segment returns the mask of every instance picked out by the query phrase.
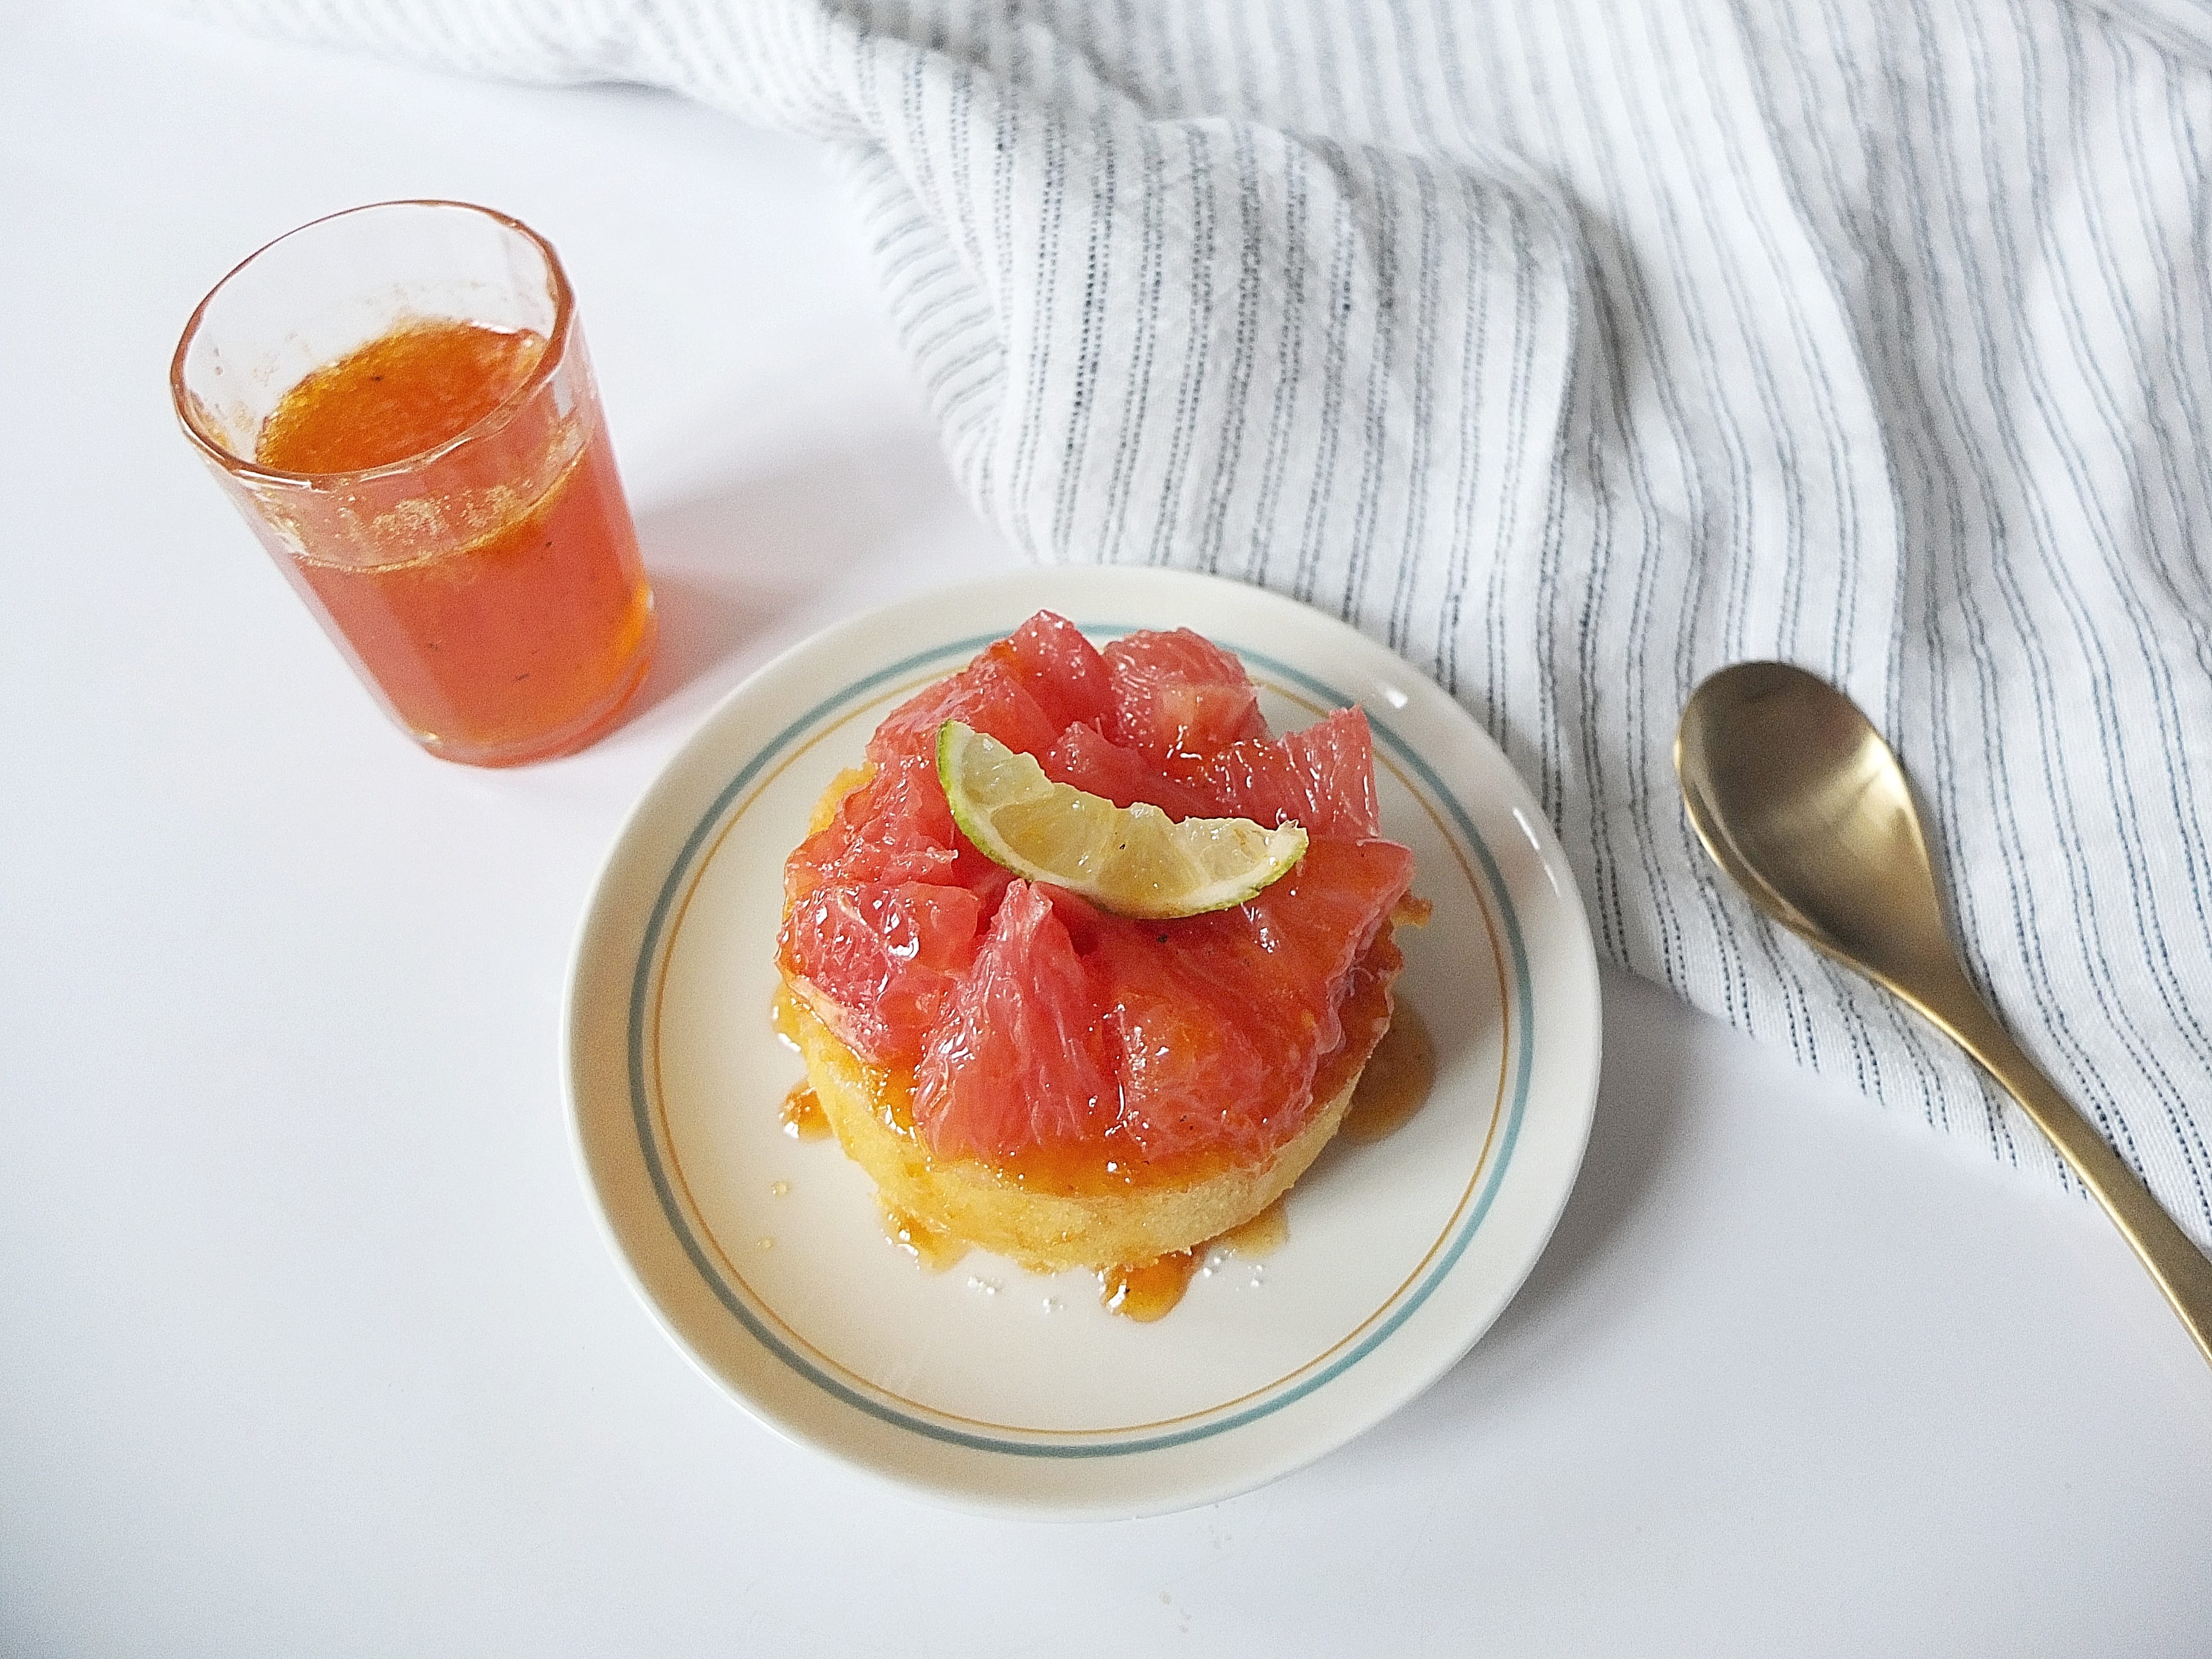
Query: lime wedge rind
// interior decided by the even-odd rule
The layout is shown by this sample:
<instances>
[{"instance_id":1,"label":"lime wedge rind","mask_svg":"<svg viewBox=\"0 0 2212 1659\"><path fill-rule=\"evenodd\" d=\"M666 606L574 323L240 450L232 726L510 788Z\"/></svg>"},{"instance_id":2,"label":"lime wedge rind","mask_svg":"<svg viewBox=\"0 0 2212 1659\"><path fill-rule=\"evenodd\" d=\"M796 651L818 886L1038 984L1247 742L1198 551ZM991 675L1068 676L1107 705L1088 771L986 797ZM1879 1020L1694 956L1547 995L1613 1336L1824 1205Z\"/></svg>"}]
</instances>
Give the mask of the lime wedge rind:
<instances>
[{"instance_id":1,"label":"lime wedge rind","mask_svg":"<svg viewBox=\"0 0 2212 1659\"><path fill-rule=\"evenodd\" d=\"M1128 808L1050 780L1033 757L1013 750L955 720L938 730L937 769L956 823L980 852L1024 878L1061 887L1115 914L1149 920L1181 918L1231 908L1250 900L1293 868L1305 853L1308 836L1296 823L1269 829L1247 818L1194 818L1174 823L1156 805L1139 802Z\"/></svg>"}]
</instances>

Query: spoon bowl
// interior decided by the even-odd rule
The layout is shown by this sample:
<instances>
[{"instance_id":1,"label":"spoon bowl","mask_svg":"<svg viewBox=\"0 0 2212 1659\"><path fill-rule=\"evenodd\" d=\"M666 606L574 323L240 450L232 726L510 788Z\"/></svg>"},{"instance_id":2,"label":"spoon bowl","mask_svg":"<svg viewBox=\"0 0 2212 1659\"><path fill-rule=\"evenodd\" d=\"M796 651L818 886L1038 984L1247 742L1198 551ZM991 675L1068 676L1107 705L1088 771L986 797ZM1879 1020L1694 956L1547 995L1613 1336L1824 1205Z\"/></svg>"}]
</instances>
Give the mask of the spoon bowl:
<instances>
[{"instance_id":1,"label":"spoon bowl","mask_svg":"<svg viewBox=\"0 0 2212 1659\"><path fill-rule=\"evenodd\" d=\"M1893 988L1956 958L1942 914L1927 846L1902 768L1860 709L1825 682L1788 664L1738 664L1708 678L1689 701L1679 731L1676 764L1690 819L1716 861L1771 915L1809 941Z\"/></svg>"},{"instance_id":2,"label":"spoon bowl","mask_svg":"<svg viewBox=\"0 0 2212 1659\"><path fill-rule=\"evenodd\" d=\"M1676 739L1675 764L1689 820L1714 860L1769 917L1904 1000L1960 1044L2021 1105L2098 1198L2150 1271L2209 1362L2212 1360L2212 1266L2112 1150L2010 1036L1968 977L1943 915L1927 842L1905 773L1890 748L1850 698L1820 678L1783 663L1752 662L1725 668L1699 684L1686 704Z\"/></svg>"}]
</instances>

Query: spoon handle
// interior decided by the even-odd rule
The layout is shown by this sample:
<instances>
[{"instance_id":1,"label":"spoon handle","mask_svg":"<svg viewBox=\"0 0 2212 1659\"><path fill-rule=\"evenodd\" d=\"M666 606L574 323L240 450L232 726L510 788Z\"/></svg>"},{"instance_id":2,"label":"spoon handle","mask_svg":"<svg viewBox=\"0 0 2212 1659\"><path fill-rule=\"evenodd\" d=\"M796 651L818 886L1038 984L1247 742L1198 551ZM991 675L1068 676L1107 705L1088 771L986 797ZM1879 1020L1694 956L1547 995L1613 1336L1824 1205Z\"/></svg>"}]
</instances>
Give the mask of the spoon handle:
<instances>
[{"instance_id":1,"label":"spoon handle","mask_svg":"<svg viewBox=\"0 0 2212 1659\"><path fill-rule=\"evenodd\" d=\"M1949 995L1911 998L1960 1043L2019 1104L2052 1143L2103 1206L2149 1271L2208 1361L2212 1361L2212 1261L2207 1259L2087 1119L2019 1047L1962 975Z\"/></svg>"}]
</instances>

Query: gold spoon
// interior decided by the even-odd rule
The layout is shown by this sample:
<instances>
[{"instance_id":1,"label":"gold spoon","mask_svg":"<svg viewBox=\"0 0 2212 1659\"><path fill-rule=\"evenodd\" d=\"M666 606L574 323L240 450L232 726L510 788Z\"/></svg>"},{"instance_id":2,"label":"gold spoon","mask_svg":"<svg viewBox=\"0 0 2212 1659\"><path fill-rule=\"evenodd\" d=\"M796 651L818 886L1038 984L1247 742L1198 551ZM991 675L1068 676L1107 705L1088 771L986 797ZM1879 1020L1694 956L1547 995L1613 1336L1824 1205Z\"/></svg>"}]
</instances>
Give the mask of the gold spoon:
<instances>
[{"instance_id":1,"label":"gold spoon","mask_svg":"<svg viewBox=\"0 0 2212 1659\"><path fill-rule=\"evenodd\" d=\"M1713 859L1768 916L1905 1000L1962 1046L2051 1139L2136 1249L2208 1360L2212 1360L2212 1266L2094 1129L2010 1037L1968 980L1942 913L1926 842L1898 759L1853 702L1819 677L1780 663L1743 663L1719 671L1698 687L1686 705L1677 735L1674 763L1690 820Z\"/></svg>"}]
</instances>

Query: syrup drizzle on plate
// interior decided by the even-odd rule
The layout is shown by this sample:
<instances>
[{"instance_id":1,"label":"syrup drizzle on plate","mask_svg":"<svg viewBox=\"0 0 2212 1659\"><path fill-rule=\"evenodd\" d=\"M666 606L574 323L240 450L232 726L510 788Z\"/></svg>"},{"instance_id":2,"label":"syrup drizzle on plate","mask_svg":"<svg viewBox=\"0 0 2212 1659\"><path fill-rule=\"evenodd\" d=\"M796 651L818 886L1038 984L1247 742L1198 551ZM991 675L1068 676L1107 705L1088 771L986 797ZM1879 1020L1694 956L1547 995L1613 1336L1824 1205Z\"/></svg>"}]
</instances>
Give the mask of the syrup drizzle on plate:
<instances>
[{"instance_id":1,"label":"syrup drizzle on plate","mask_svg":"<svg viewBox=\"0 0 2212 1659\"><path fill-rule=\"evenodd\" d=\"M808 1084L802 1082L793 1086L785 1097L780 1120L785 1134L806 1141L825 1138L830 1133L831 1126L815 1091Z\"/></svg>"},{"instance_id":2,"label":"syrup drizzle on plate","mask_svg":"<svg viewBox=\"0 0 2212 1659\"><path fill-rule=\"evenodd\" d=\"M1390 1024L1367 1060L1338 1133L1348 1142L1363 1146L1382 1140L1409 1121L1428 1098L1435 1080L1437 1061L1434 1042L1417 1009L1402 1001L1396 1006Z\"/></svg>"}]
</instances>

